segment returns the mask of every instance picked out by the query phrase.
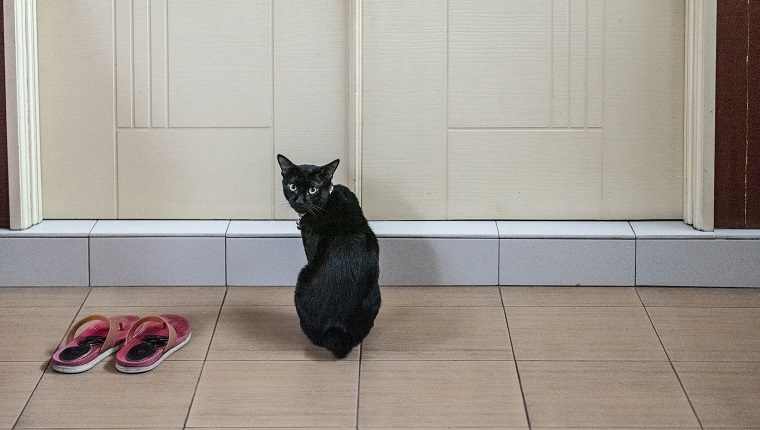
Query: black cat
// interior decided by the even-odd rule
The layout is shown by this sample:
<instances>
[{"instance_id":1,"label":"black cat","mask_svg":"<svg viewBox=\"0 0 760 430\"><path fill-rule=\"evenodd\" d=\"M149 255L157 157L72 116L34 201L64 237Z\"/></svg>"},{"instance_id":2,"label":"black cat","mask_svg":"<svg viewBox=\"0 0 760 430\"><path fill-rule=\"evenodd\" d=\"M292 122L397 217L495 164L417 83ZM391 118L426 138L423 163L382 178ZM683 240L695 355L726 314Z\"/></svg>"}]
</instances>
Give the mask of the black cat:
<instances>
[{"instance_id":1,"label":"black cat","mask_svg":"<svg viewBox=\"0 0 760 430\"><path fill-rule=\"evenodd\" d=\"M282 170L284 194L290 205L300 216L299 224L308 264L300 271L295 292L295 304L302 330L314 344L328 349L337 358L344 358L370 332L381 304L381 297L378 283L379 269L379 251L377 239L363 214L356 195L343 185L332 185L333 175L339 163L338 159L324 166L304 165L295 165L284 156L278 154L277 159Z\"/></svg>"}]
</instances>

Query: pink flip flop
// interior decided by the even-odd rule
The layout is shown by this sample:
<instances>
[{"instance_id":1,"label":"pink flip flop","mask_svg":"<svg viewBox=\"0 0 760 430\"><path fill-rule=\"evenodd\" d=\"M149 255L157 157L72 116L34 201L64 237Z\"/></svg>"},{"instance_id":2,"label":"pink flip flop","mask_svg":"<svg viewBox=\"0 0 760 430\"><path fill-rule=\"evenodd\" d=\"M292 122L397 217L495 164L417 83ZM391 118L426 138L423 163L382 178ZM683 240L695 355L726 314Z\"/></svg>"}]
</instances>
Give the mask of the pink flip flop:
<instances>
[{"instance_id":1,"label":"pink flip flop","mask_svg":"<svg viewBox=\"0 0 760 430\"><path fill-rule=\"evenodd\" d=\"M144 317L133 324L127 335L124 347L116 354L116 369L125 373L142 373L153 369L169 356L188 342L191 337L190 325L187 319L179 315L165 314L164 315Z\"/></svg>"},{"instance_id":2,"label":"pink flip flop","mask_svg":"<svg viewBox=\"0 0 760 430\"><path fill-rule=\"evenodd\" d=\"M61 345L54 354L51 361L52 368L56 371L64 373L80 373L90 369L105 358L121 348L127 336L128 331L137 320L138 316L118 316L109 318L101 315L90 315L75 323L69 331ZM76 335L77 330L87 323L95 321L97 322L87 327L81 334Z\"/></svg>"}]
</instances>

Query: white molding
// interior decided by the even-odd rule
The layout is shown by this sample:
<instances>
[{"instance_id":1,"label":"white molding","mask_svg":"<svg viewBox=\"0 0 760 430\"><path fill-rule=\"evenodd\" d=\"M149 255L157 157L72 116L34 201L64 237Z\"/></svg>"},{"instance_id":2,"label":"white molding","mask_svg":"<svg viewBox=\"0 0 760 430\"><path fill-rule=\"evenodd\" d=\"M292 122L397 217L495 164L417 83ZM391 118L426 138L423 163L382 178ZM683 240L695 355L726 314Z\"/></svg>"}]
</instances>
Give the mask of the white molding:
<instances>
[{"instance_id":1,"label":"white molding","mask_svg":"<svg viewBox=\"0 0 760 430\"><path fill-rule=\"evenodd\" d=\"M684 112L684 221L699 230L710 231L714 230L714 194L715 116L716 40L717 16L717 0L687 0L686 5L686 38Z\"/></svg>"},{"instance_id":2,"label":"white molding","mask_svg":"<svg viewBox=\"0 0 760 430\"><path fill-rule=\"evenodd\" d=\"M11 229L24 229L42 221L41 180L40 164L37 57L36 0L9 0L4 2L4 33L5 37L8 141L10 213Z\"/></svg>"},{"instance_id":3,"label":"white molding","mask_svg":"<svg viewBox=\"0 0 760 430\"><path fill-rule=\"evenodd\" d=\"M351 50L349 64L349 138L349 171L350 179L353 183L355 193L361 203L362 159L362 64L362 0L353 0L351 4L349 34Z\"/></svg>"},{"instance_id":4,"label":"white molding","mask_svg":"<svg viewBox=\"0 0 760 430\"><path fill-rule=\"evenodd\" d=\"M380 269L382 285L653 285L731 287L760 287L760 230L700 232L679 221L655 222L646 221L524 222L482 221L385 221L370 223L377 233L381 249ZM305 260L301 241L293 221L111 221L47 221L24 231L0 230L0 286L87 285L222 285L226 285L292 286Z\"/></svg>"}]
</instances>

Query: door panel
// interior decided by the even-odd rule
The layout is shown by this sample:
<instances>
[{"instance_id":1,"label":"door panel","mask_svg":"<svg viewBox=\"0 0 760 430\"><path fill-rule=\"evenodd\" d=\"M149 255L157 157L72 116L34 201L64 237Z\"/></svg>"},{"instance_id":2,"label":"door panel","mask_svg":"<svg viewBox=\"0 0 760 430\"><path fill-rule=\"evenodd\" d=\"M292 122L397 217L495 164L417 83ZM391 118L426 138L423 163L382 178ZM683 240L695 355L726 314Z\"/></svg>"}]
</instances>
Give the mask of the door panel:
<instances>
[{"instance_id":1,"label":"door panel","mask_svg":"<svg viewBox=\"0 0 760 430\"><path fill-rule=\"evenodd\" d=\"M551 127L552 91L552 10L550 1L523 1L450 1L448 12L448 81L449 127Z\"/></svg>"},{"instance_id":2,"label":"door panel","mask_svg":"<svg viewBox=\"0 0 760 430\"><path fill-rule=\"evenodd\" d=\"M43 218L114 218L117 212L116 181L116 156L113 85L114 40L112 26L114 13L112 2L99 0L55 1L38 0L38 31L40 114L40 144L42 171Z\"/></svg>"},{"instance_id":3,"label":"door panel","mask_svg":"<svg viewBox=\"0 0 760 430\"><path fill-rule=\"evenodd\" d=\"M341 162L334 176L334 183L349 185L348 109L348 36L346 30L349 20L349 10L344 1L325 1L279 0L274 3L274 20L277 33L274 42L274 152L283 154L298 164L326 164L338 158ZM282 191L280 168L273 158L270 162L274 167L275 218L293 218L294 212L287 204Z\"/></svg>"},{"instance_id":4,"label":"door panel","mask_svg":"<svg viewBox=\"0 0 760 430\"><path fill-rule=\"evenodd\" d=\"M271 6L269 0L226 0L204 1L168 0L168 25L169 122L171 127L269 127L272 123L271 69Z\"/></svg>"},{"instance_id":5,"label":"door panel","mask_svg":"<svg viewBox=\"0 0 760 430\"><path fill-rule=\"evenodd\" d=\"M218 0L38 0L44 204L46 218L224 218L246 219L295 218L295 213L285 206L280 187L281 178L274 156L279 151L300 163L323 163L342 158L335 182L348 182L348 4L342 0Z\"/></svg>"},{"instance_id":6,"label":"door panel","mask_svg":"<svg viewBox=\"0 0 760 430\"><path fill-rule=\"evenodd\" d=\"M684 34L685 10L683 1L640 0L635 1L606 1L605 46L605 88L603 168L603 219L681 219L683 212L683 120Z\"/></svg>"},{"instance_id":7,"label":"door panel","mask_svg":"<svg viewBox=\"0 0 760 430\"><path fill-rule=\"evenodd\" d=\"M449 210L451 218L493 218L494 214L509 213L515 218L566 219L599 219L602 204L601 187L601 172L597 167L601 162L602 133L598 130L555 130L539 131L517 130L483 130L473 131L451 130L449 134L449 159L450 163Z\"/></svg>"},{"instance_id":8,"label":"door panel","mask_svg":"<svg viewBox=\"0 0 760 430\"><path fill-rule=\"evenodd\" d=\"M391 0L366 2L363 6L362 121L363 154L362 165L362 201L366 214L375 219L443 219L447 218L446 109L446 70L445 1L423 1Z\"/></svg>"},{"instance_id":9,"label":"door panel","mask_svg":"<svg viewBox=\"0 0 760 430\"><path fill-rule=\"evenodd\" d=\"M270 218L272 197L271 129L126 129L117 131L120 148L118 161L119 215L123 219L200 218L216 219L235 218Z\"/></svg>"},{"instance_id":10,"label":"door panel","mask_svg":"<svg viewBox=\"0 0 760 430\"><path fill-rule=\"evenodd\" d=\"M600 219L680 218L682 213L683 155L684 2L680 0L548 0L538 1L462 0L426 0L409 5L380 2L365 6L363 43L364 166L363 199L370 218ZM447 114L443 119L439 113L444 104Z\"/></svg>"}]
</instances>

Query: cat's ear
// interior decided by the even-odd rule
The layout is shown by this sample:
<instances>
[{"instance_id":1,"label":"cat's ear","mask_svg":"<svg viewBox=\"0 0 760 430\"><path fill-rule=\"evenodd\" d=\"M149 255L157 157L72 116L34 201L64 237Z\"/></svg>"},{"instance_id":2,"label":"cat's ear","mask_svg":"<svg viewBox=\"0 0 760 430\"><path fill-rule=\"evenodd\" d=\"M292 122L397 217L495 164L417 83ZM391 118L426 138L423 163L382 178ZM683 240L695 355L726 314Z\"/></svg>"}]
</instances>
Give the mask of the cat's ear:
<instances>
[{"instance_id":1,"label":"cat's ear","mask_svg":"<svg viewBox=\"0 0 760 430\"><path fill-rule=\"evenodd\" d=\"M289 160L289 159L284 156L280 154L277 155L277 160L280 166L282 171L281 172L284 177L288 172L296 166Z\"/></svg>"},{"instance_id":2,"label":"cat's ear","mask_svg":"<svg viewBox=\"0 0 760 430\"><path fill-rule=\"evenodd\" d=\"M339 164L340 160L336 158L336 160L320 168L320 174L324 181L328 181L332 180L334 174Z\"/></svg>"}]
</instances>

